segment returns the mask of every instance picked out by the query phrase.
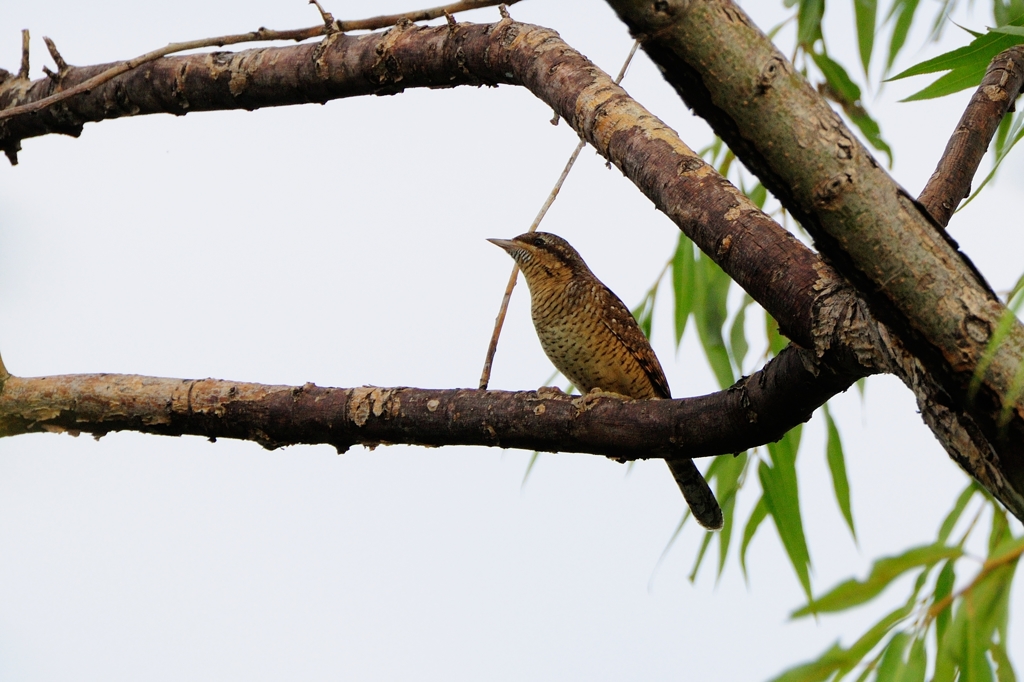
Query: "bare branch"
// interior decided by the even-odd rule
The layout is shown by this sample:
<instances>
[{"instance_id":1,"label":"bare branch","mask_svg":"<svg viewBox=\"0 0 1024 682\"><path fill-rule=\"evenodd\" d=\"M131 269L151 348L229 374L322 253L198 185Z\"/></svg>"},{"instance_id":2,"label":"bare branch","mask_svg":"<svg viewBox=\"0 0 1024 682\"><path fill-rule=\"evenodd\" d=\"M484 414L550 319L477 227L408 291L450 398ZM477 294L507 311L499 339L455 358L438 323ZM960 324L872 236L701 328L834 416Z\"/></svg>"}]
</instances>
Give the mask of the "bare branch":
<instances>
[{"instance_id":1,"label":"bare branch","mask_svg":"<svg viewBox=\"0 0 1024 682\"><path fill-rule=\"evenodd\" d=\"M121 75L157 59L183 51L243 43L284 40L300 41L324 35L327 30L325 25L305 29L277 30L261 28L251 32L174 43L112 66L73 87L20 106L6 107L0 111L0 121L18 116L36 113L72 97L89 91ZM452 13L497 5L497 0L469 0L437 8L392 15L385 15L362 20L335 22L336 30L345 31L368 29L372 30L394 25L401 21L415 21L428 20ZM24 29L22 65L19 74L20 78L28 78L29 73L28 50L28 31ZM329 13L325 13L318 3L314 2L328 21ZM53 47L51 51L56 61L60 58ZM505 4L511 4L520 0L506 0ZM53 44L46 38L49 47Z\"/></svg>"},{"instance_id":2,"label":"bare branch","mask_svg":"<svg viewBox=\"0 0 1024 682\"><path fill-rule=\"evenodd\" d=\"M43 40L46 45L51 56L58 68L58 74L65 71L70 67L59 52L53 40L48 37L44 36Z\"/></svg>"},{"instance_id":3,"label":"bare branch","mask_svg":"<svg viewBox=\"0 0 1024 682\"><path fill-rule=\"evenodd\" d=\"M18 78L23 79L28 79L30 74L30 33L28 29L24 29L22 32L22 54L20 68L18 74Z\"/></svg>"},{"instance_id":4,"label":"bare branch","mask_svg":"<svg viewBox=\"0 0 1024 682\"><path fill-rule=\"evenodd\" d=\"M515 4L521 0L465 0L447 5L399 14L385 15L362 20L344 21L338 21L336 25L340 31L375 30L396 25L403 20L412 22L427 21L442 17L446 14L453 15L460 12L489 7Z\"/></svg>"},{"instance_id":5,"label":"bare branch","mask_svg":"<svg viewBox=\"0 0 1024 682\"><path fill-rule=\"evenodd\" d=\"M268 448L297 444L328 443L343 451L356 444L476 445L599 454L623 460L677 456L696 457L738 452L780 438L787 430L809 418L818 406L851 383L851 378L834 373L810 352L790 347L760 371L730 389L702 397L674 400L627 401L611 397L569 396L556 389L514 393L468 389L364 388L348 389L276 386L215 380L186 380L110 374L74 375L34 378L9 377L0 387L0 437L30 432L83 432L101 436L109 432L127 430L166 435L253 440ZM791 397L785 401L773 398L780 393Z\"/></svg>"},{"instance_id":6,"label":"bare branch","mask_svg":"<svg viewBox=\"0 0 1024 682\"><path fill-rule=\"evenodd\" d=\"M972 181L984 155L1000 123L1019 95L1024 79L1024 46L1017 45L1002 52L994 58L949 140L933 174L919 197L919 201L940 226L946 227L960 202L969 195Z\"/></svg>"}]
</instances>

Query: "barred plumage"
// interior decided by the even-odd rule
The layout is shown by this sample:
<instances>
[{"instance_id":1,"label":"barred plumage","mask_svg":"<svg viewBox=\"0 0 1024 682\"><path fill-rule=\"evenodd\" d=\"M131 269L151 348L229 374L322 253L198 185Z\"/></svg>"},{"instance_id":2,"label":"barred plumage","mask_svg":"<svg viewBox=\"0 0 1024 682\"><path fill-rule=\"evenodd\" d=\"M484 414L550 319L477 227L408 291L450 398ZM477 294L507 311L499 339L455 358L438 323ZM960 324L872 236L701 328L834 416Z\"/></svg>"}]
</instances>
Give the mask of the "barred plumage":
<instances>
[{"instance_id":1,"label":"barred plumage","mask_svg":"<svg viewBox=\"0 0 1024 682\"><path fill-rule=\"evenodd\" d=\"M557 369L584 394L596 389L638 399L664 399L672 397L664 372L653 350L625 304L594 275L573 247L556 235L540 232L522 234L511 240L489 240L507 251L519 265L530 289L533 321L543 349ZM716 530L722 527L722 512L707 483L689 458L667 461L672 473L696 519L705 528Z\"/></svg>"}]
</instances>

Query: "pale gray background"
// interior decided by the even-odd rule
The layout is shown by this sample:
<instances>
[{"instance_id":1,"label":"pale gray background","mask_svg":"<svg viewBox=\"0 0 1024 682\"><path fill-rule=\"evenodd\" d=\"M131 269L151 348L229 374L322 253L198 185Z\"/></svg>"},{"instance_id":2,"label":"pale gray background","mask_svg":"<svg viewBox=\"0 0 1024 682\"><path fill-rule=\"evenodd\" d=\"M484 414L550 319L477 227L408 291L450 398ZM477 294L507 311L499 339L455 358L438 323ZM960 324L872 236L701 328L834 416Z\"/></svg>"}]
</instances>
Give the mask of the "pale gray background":
<instances>
[{"instance_id":1,"label":"pale gray background","mask_svg":"<svg viewBox=\"0 0 1024 682\"><path fill-rule=\"evenodd\" d=\"M690 527L655 574L657 559L683 511L683 501L660 461L627 468L597 457L543 455L525 489L519 488L530 453L482 449L356 448L340 458L328 446L265 451L255 444L114 434L101 440L37 434L0 441L0 678L5 680L350 679L395 680L643 679L758 680L860 634L884 609L789 623L786 614L802 603L802 594L769 523L751 547L748 585L733 557L718 583L710 562L694 586L686 578L702 535ZM83 137L26 140L18 168L0 164L0 349L11 372L22 375L104 371L317 385L475 386L510 259L483 239L516 235L528 226L577 140L568 125L550 126L550 110L521 88L437 90L263 111L144 117L86 126ZM801 460L801 493L817 591L865 570L872 559L929 540L965 480L921 423L910 394L893 378L872 378L863 404L854 390L833 402L847 448L859 549L841 524L825 467L820 417L808 425ZM50 35L71 64L91 64L127 58L173 41L255 29L312 26L319 16L302 1L8 1L0 16L0 66L17 70L22 27L33 30L33 78L49 60L40 37ZM587 149L543 226L577 245L595 272L629 304L637 303L674 246L677 230L628 182ZM921 190L968 96L915 104L894 103L928 81L894 83L867 99L897 153L894 174L913 194ZM955 218L953 233L997 289L1008 288L1023 269L1016 197L1022 161L1011 157L993 191ZM616 73L632 41L601 1L530 0L511 7L514 18L550 26L606 70ZM494 389L536 389L552 371L531 330L525 288L514 299L492 377ZM623 85L698 149L711 137L640 54ZM678 355L673 352L669 308L657 311L653 341L677 397L716 388L691 332ZM827 18L836 48L853 67L849 3L834 3ZM415 1L328 3L339 19L414 9ZM744 2L765 30L781 18L779 2ZM1011 631L1012 656L1024 663L1019 623ZM991 22L981 11L957 18L977 29ZM888 592L886 610L905 597L906 582ZM498 17L492 8L461 17L482 23ZM907 66L942 49L933 46L902 59ZM944 46L963 44L966 35L951 27ZM1014 596L1014 620L1024 617L1024 602ZM756 496L741 498L743 522ZM778 39L791 46L792 24Z\"/></svg>"}]
</instances>

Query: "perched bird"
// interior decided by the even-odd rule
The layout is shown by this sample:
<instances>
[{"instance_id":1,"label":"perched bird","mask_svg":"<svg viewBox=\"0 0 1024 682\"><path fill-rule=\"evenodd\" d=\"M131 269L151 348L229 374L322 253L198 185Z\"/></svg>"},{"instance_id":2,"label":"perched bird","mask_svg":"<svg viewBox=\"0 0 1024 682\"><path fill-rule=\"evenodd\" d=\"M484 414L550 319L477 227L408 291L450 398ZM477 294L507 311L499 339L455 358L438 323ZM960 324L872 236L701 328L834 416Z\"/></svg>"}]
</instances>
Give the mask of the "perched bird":
<instances>
[{"instance_id":1,"label":"perched bird","mask_svg":"<svg viewBox=\"0 0 1024 682\"><path fill-rule=\"evenodd\" d=\"M543 349L556 368L584 394L596 389L637 399L669 399L671 395L665 374L647 339L623 302L594 275L575 249L562 238L549 233L535 232L520 235L510 240L494 239L488 240L507 251L518 265L526 279L531 295L533 321ZM707 529L716 530L723 526L722 512L711 490L691 459L671 459L667 463L696 520Z\"/></svg>"}]
</instances>

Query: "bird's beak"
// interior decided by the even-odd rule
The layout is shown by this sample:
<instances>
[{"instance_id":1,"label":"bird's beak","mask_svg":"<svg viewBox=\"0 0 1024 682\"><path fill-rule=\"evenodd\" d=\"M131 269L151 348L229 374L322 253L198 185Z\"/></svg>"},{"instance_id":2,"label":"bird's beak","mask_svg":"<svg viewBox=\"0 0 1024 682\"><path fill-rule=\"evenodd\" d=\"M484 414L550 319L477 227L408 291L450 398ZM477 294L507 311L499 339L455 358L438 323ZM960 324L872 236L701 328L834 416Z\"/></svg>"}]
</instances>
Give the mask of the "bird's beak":
<instances>
[{"instance_id":1,"label":"bird's beak","mask_svg":"<svg viewBox=\"0 0 1024 682\"><path fill-rule=\"evenodd\" d=\"M513 249L522 246L513 240L503 239L496 239L490 238L486 240L502 248L507 252L509 252Z\"/></svg>"}]
</instances>

